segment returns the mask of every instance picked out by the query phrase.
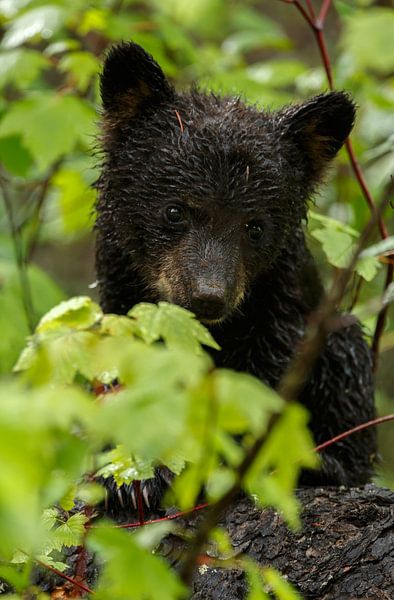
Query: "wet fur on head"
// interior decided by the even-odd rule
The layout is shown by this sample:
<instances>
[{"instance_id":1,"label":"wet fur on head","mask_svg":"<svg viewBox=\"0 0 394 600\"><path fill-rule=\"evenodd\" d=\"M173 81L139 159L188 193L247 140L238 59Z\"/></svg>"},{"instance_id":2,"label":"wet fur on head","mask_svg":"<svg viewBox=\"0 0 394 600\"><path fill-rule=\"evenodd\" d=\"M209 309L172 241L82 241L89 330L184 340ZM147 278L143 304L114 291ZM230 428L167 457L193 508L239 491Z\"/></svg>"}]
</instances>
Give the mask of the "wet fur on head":
<instances>
[{"instance_id":1,"label":"wet fur on head","mask_svg":"<svg viewBox=\"0 0 394 600\"><path fill-rule=\"evenodd\" d=\"M276 113L261 111L233 98L224 98L196 91L178 95L150 55L132 42L113 47L108 54L101 79L101 90L103 101L103 145L106 156L100 186L97 226L101 245L111 244L111 253L119 252L132 281L136 275L151 300L169 300L196 311L203 320L209 300L221 294L224 305L216 310L218 321L238 308L256 278L273 267L275 261L306 214L306 202L352 128L355 112L353 103L345 93L336 92L320 95L301 105L291 106ZM185 227L173 227L166 221L165 209L175 204L185 212ZM264 233L259 243L250 244L245 233L252 222L260 225ZM197 273L203 281L201 291L195 278ZM207 299L205 304L193 300L202 296ZM98 266L100 275L101 256L98 250Z\"/></svg>"}]
</instances>

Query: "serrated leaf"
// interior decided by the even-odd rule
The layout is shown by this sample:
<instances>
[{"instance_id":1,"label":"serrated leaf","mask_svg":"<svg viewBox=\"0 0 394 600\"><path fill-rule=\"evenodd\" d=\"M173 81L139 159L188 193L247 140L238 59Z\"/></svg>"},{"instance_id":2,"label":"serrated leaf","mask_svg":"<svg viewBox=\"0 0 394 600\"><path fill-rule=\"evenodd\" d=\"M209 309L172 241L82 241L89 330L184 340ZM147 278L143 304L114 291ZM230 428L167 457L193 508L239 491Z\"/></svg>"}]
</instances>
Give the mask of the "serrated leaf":
<instances>
[{"instance_id":1,"label":"serrated leaf","mask_svg":"<svg viewBox=\"0 0 394 600\"><path fill-rule=\"evenodd\" d=\"M135 456L131 456L123 446L118 445L115 449L111 450L107 455L109 462L101 468L99 470L96 475L101 476L105 478L110 477L114 478L118 486L131 483L136 480L148 479L154 477L154 463L150 460L146 460Z\"/></svg>"},{"instance_id":2,"label":"serrated leaf","mask_svg":"<svg viewBox=\"0 0 394 600\"><path fill-rule=\"evenodd\" d=\"M58 526L52 533L52 541L56 549L60 550L64 546L68 547L81 545L81 540L85 533L85 524L89 521L86 515L80 513L76 513L69 518L66 522Z\"/></svg>"},{"instance_id":3,"label":"serrated leaf","mask_svg":"<svg viewBox=\"0 0 394 600\"><path fill-rule=\"evenodd\" d=\"M59 514L58 510L54 508L49 508L51 509L45 509L42 516L42 523L44 527L48 530L52 529L53 527L59 519Z\"/></svg>"},{"instance_id":4,"label":"serrated leaf","mask_svg":"<svg viewBox=\"0 0 394 600\"><path fill-rule=\"evenodd\" d=\"M44 564L54 568L61 572L63 572L69 569L69 565L63 562L52 559L52 557L47 554L43 554L45 555L39 555L37 556L37 560L38 560Z\"/></svg>"},{"instance_id":5,"label":"serrated leaf","mask_svg":"<svg viewBox=\"0 0 394 600\"><path fill-rule=\"evenodd\" d=\"M101 321L100 327L100 331L104 334L116 337L120 336L133 337L136 329L135 322L128 317L121 315L105 314Z\"/></svg>"},{"instance_id":6,"label":"serrated leaf","mask_svg":"<svg viewBox=\"0 0 394 600\"><path fill-rule=\"evenodd\" d=\"M72 151L79 142L87 145L87 137L93 135L95 115L90 106L80 98L72 96L43 92L21 100L15 101L0 123L0 138L7 137L14 135L19 135L25 148L31 153L40 169L45 169L62 156Z\"/></svg>"},{"instance_id":7,"label":"serrated leaf","mask_svg":"<svg viewBox=\"0 0 394 600\"><path fill-rule=\"evenodd\" d=\"M76 330L86 329L92 326L102 318L103 314L101 308L87 296L79 296L60 303L43 316L38 325L36 331L40 333L64 327L78 329Z\"/></svg>"},{"instance_id":8,"label":"serrated leaf","mask_svg":"<svg viewBox=\"0 0 394 600\"><path fill-rule=\"evenodd\" d=\"M217 349L220 349L209 332L202 324L197 321L192 313L181 307L160 301L158 305L143 303L137 305L130 310L128 315L137 321L138 328L138 332L145 341L149 344L158 340L163 339L169 348L182 348L197 353L201 353L201 344Z\"/></svg>"}]
</instances>

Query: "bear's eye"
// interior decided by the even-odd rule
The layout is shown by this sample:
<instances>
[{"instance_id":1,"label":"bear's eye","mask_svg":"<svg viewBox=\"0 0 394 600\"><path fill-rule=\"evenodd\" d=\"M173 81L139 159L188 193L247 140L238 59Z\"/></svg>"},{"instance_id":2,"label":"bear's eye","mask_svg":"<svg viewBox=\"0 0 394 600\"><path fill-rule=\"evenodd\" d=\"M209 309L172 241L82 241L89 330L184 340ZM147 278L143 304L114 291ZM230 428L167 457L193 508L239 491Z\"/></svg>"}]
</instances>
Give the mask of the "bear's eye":
<instances>
[{"instance_id":1,"label":"bear's eye","mask_svg":"<svg viewBox=\"0 0 394 600\"><path fill-rule=\"evenodd\" d=\"M179 206L175 205L172 205L165 208L165 217L168 222L172 224L179 224L183 222L185 218L185 216L183 208Z\"/></svg>"},{"instance_id":2,"label":"bear's eye","mask_svg":"<svg viewBox=\"0 0 394 600\"><path fill-rule=\"evenodd\" d=\"M251 241L256 243L256 242L260 241L263 235L263 228L262 224L256 221L252 221L252 222L246 224L246 231L248 236Z\"/></svg>"}]
</instances>

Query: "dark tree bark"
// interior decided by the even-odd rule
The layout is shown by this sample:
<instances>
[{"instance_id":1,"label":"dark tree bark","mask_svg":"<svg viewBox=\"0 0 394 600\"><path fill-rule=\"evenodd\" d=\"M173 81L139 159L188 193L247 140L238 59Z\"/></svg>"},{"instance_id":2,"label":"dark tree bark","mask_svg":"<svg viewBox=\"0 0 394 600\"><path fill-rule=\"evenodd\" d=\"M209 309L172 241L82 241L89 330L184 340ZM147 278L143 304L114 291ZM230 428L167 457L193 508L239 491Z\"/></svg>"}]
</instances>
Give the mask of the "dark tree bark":
<instances>
[{"instance_id":1,"label":"dark tree bark","mask_svg":"<svg viewBox=\"0 0 394 600\"><path fill-rule=\"evenodd\" d=\"M302 506L302 529L297 532L290 531L276 512L270 509L261 510L246 498L239 499L233 503L219 523L229 534L232 541L235 557L242 555L250 556L262 566L273 566L294 585L304 599L323 600L394 600L394 492L371 485L358 488L306 488L298 490L297 495ZM208 548L206 557L202 557L194 578L191 599L196 600L243 600L247 592L247 585L242 570L219 568L217 562L220 557L214 548ZM175 568L182 560L186 549L185 540L171 534L162 542L160 551ZM36 573L36 584L49 593L56 588L71 592L73 586L49 572L39 569ZM191 535L203 516L203 510L179 522ZM99 573L94 560L89 556L86 575L88 585L94 588ZM70 569L67 575L74 576L77 553L71 550L67 559Z\"/></svg>"},{"instance_id":2,"label":"dark tree bark","mask_svg":"<svg viewBox=\"0 0 394 600\"><path fill-rule=\"evenodd\" d=\"M383 600L394 600L394 493L370 484L362 488L343 489L339 488L306 488L298 491L298 498L303 506L302 517L302 529L297 532L289 531L278 514L271 510L261 510L245 499L239 500L229 509L220 524L229 532L236 555L245 554L251 556L261 565L271 565L280 571L296 588L305 599L326 600L364 599ZM209 567L209 558L207 566L198 570L193 583L193 600L242 600L246 594L246 583L242 571ZM187 524L192 530L203 515L197 515ZM163 549L165 554L170 551L171 539L167 540ZM181 558L181 546L176 552ZM208 555L215 556L215 552L208 551ZM176 544L173 539L173 552Z\"/></svg>"}]
</instances>

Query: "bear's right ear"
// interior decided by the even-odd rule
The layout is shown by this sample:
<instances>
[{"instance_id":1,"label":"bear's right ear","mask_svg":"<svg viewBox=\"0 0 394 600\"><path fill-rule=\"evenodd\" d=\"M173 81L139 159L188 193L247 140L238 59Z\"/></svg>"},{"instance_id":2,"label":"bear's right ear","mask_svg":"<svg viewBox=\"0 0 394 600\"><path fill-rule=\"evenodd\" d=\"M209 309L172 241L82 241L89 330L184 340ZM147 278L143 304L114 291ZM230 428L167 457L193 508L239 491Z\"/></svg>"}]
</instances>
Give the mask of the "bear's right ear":
<instances>
[{"instance_id":1,"label":"bear's right ear","mask_svg":"<svg viewBox=\"0 0 394 600\"><path fill-rule=\"evenodd\" d=\"M135 116L146 109L158 106L172 99L175 93L173 88L165 77L162 70L152 57L139 46L132 42L116 44L109 51L106 57L100 80L101 95L104 109L110 116L127 118Z\"/></svg>"}]
</instances>

